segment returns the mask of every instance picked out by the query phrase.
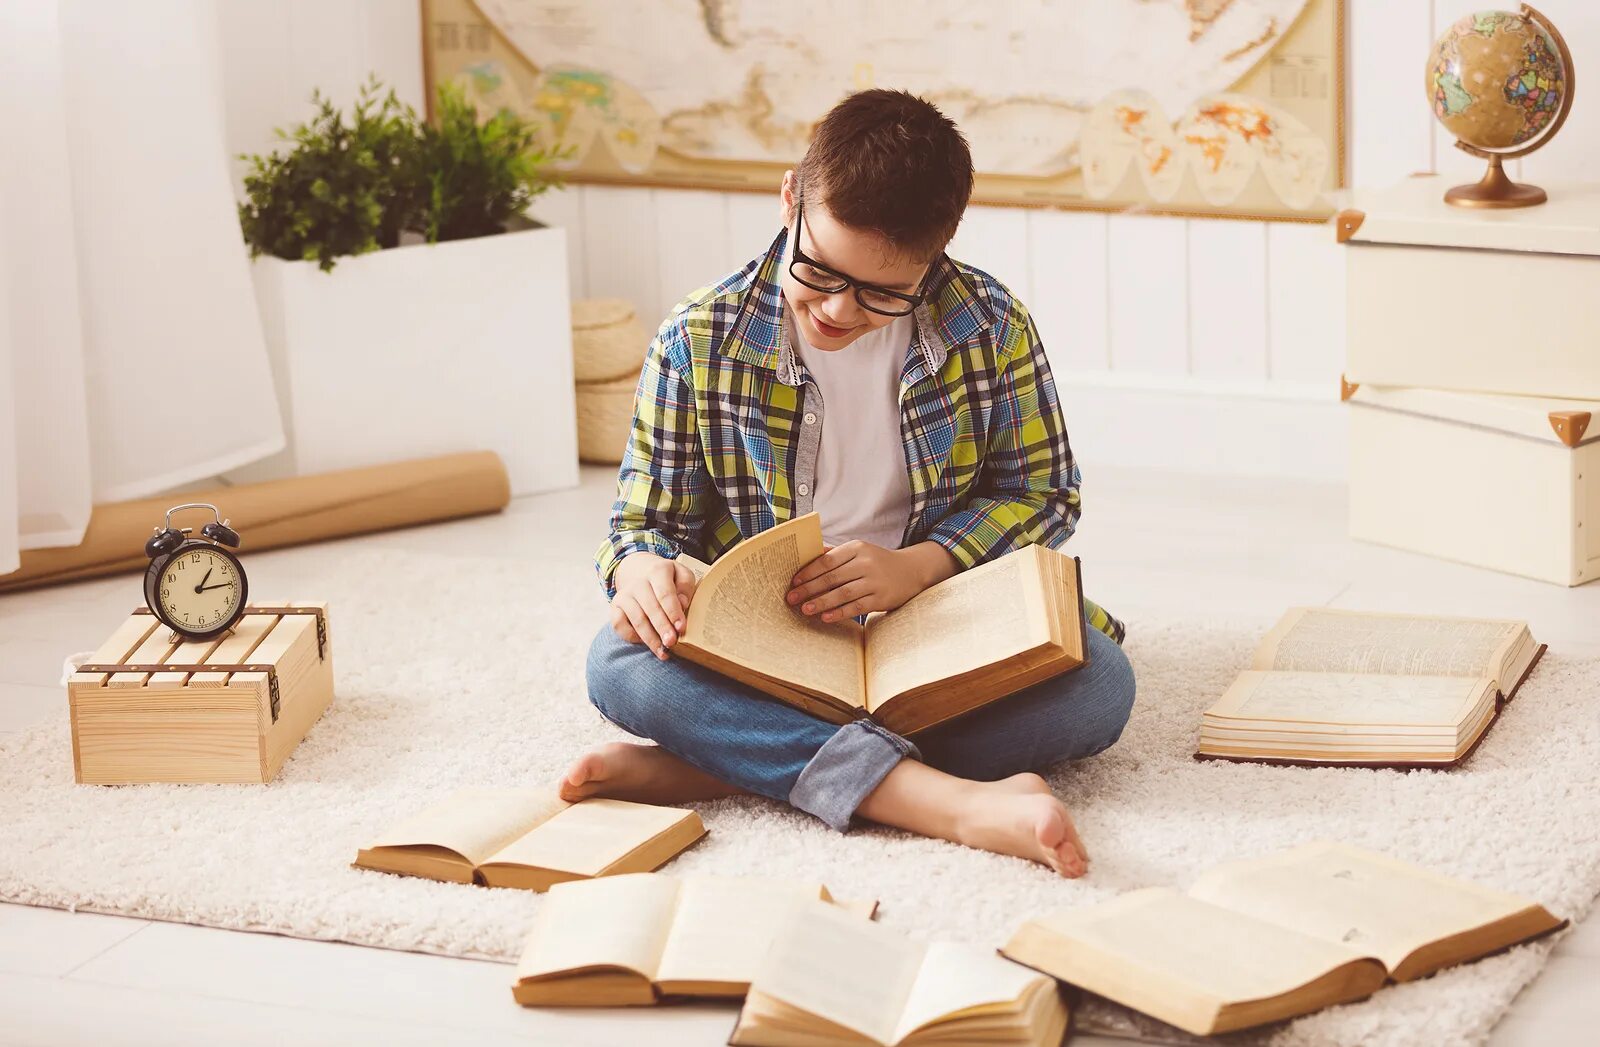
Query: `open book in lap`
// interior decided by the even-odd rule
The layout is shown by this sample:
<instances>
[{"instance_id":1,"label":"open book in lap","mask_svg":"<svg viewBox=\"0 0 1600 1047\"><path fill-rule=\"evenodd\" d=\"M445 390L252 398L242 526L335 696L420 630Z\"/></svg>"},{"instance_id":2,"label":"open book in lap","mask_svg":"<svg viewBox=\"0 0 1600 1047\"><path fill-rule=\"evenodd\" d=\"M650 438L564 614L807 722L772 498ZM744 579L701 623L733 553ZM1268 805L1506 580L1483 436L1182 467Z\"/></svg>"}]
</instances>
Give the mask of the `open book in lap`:
<instances>
[{"instance_id":1,"label":"open book in lap","mask_svg":"<svg viewBox=\"0 0 1600 1047\"><path fill-rule=\"evenodd\" d=\"M1299 607L1288 612L1260 645L1251 665L1203 716L1198 756L1203 758L1347 766L1453 766L1470 754L1544 651L1521 621L1375 613Z\"/></svg>"},{"instance_id":2,"label":"open book in lap","mask_svg":"<svg viewBox=\"0 0 1600 1047\"><path fill-rule=\"evenodd\" d=\"M1322 841L1263 859L1228 863L1208 871L1184 894L1163 887L1134 891L1103 904L1054 914L1024 924L1001 951L1007 957L1195 1034L1210 1035L1284 1019L1370 995L1388 980L1409 981L1450 965L1476 959L1560 929L1566 923L1531 901L1444 876L1350 845Z\"/></svg>"},{"instance_id":3,"label":"open book in lap","mask_svg":"<svg viewBox=\"0 0 1600 1047\"><path fill-rule=\"evenodd\" d=\"M1069 1019L1066 1005L1055 982L979 948L945 942L920 944L891 929L862 921L813 902L794 913L775 937L757 969L729 1044L768 1047L833 1043L869 1045L964 1044L1059 1045Z\"/></svg>"},{"instance_id":4,"label":"open book in lap","mask_svg":"<svg viewBox=\"0 0 1600 1047\"><path fill-rule=\"evenodd\" d=\"M440 880L543 891L563 881L654 870L707 833L696 811L607 799L587 799L574 804L563 800L552 790L467 788L392 827L357 855L355 867Z\"/></svg>"},{"instance_id":5,"label":"open book in lap","mask_svg":"<svg viewBox=\"0 0 1600 1047\"><path fill-rule=\"evenodd\" d=\"M832 903L856 919L870 919L877 904L835 904L826 888L817 884L739 877L671 877L651 873L558 885L551 890L536 917L517 968L512 996L523 1005L562 1006L650 1005L666 997L743 998L762 955L791 912L806 901Z\"/></svg>"},{"instance_id":6,"label":"open book in lap","mask_svg":"<svg viewBox=\"0 0 1600 1047\"><path fill-rule=\"evenodd\" d=\"M851 619L829 624L805 615L784 600L794 573L824 552L819 515L810 513L738 543L708 568L688 557L679 557L699 578L682 635L673 652L838 724L867 716L900 735L915 733L1083 664L1088 658L1078 559L1047 547L1031 545L952 576L889 612L874 612L863 625Z\"/></svg>"}]
</instances>

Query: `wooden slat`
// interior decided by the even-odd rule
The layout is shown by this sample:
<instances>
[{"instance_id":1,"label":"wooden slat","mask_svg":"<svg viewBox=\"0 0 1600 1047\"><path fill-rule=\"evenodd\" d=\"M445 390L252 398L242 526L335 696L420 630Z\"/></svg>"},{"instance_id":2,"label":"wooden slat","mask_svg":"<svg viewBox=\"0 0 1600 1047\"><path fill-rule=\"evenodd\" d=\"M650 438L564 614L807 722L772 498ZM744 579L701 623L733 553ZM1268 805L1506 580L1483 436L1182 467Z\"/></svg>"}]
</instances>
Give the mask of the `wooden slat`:
<instances>
[{"instance_id":1,"label":"wooden slat","mask_svg":"<svg viewBox=\"0 0 1600 1047\"><path fill-rule=\"evenodd\" d=\"M1028 215L1023 209L985 206L973 206L968 208L947 251L951 258L975 267L998 280L1016 297L1026 303L1032 301L1032 290L1028 241Z\"/></svg>"},{"instance_id":2,"label":"wooden slat","mask_svg":"<svg viewBox=\"0 0 1600 1047\"><path fill-rule=\"evenodd\" d=\"M769 193L728 192L726 196L728 239L730 254L726 270L731 272L764 253L783 227L780 198L777 186Z\"/></svg>"},{"instance_id":3,"label":"wooden slat","mask_svg":"<svg viewBox=\"0 0 1600 1047\"><path fill-rule=\"evenodd\" d=\"M204 641L186 641L177 645L162 662L168 664L192 664L205 662L212 652L222 641L217 638ZM151 673L147 681L150 686L182 686L191 674L187 672Z\"/></svg>"},{"instance_id":4,"label":"wooden slat","mask_svg":"<svg viewBox=\"0 0 1600 1047\"><path fill-rule=\"evenodd\" d=\"M1424 95L1422 71L1434 38L1430 2L1396 3L1391 0L1349 0L1349 72L1350 108L1347 131L1350 141L1351 185L1364 188L1382 187L1431 168L1435 122ZM1415 77L1410 86L1397 87L1396 70Z\"/></svg>"},{"instance_id":5,"label":"wooden slat","mask_svg":"<svg viewBox=\"0 0 1600 1047\"><path fill-rule=\"evenodd\" d=\"M592 297L620 297L632 303L646 330L655 331L662 317L656 315L659 301L659 273L654 251L656 220L653 190L647 188L586 185L583 189L584 225L583 229L587 296Z\"/></svg>"},{"instance_id":6,"label":"wooden slat","mask_svg":"<svg viewBox=\"0 0 1600 1047\"><path fill-rule=\"evenodd\" d=\"M159 624L153 616L130 615L94 653L84 664L120 664L128 661L127 655L138 648ZM108 673L73 673L69 679L69 687L98 687L105 684Z\"/></svg>"},{"instance_id":7,"label":"wooden slat","mask_svg":"<svg viewBox=\"0 0 1600 1047\"><path fill-rule=\"evenodd\" d=\"M279 618L277 624L251 654L251 661L279 666L289 651L309 632L314 648L316 631L316 617L309 615L286 615ZM269 676L265 673L235 672L229 682L231 686L249 687L253 686L266 687ZM326 607L326 603L308 602L295 602L288 605L298 607ZM280 678L280 689L285 681Z\"/></svg>"},{"instance_id":8,"label":"wooden slat","mask_svg":"<svg viewBox=\"0 0 1600 1047\"><path fill-rule=\"evenodd\" d=\"M1337 395L1337 381L1345 360L1346 336L1346 252L1351 248L1337 244L1335 229L1330 225L1317 226L1273 222L1268 228L1266 282L1267 305L1269 321L1270 378L1315 383L1327 388L1329 398Z\"/></svg>"},{"instance_id":9,"label":"wooden slat","mask_svg":"<svg viewBox=\"0 0 1600 1047\"><path fill-rule=\"evenodd\" d=\"M272 631L281 616L249 614L243 617L232 635L223 640L203 661L212 664L236 664L252 661L257 648ZM229 681L230 673L219 672L215 673L195 673L190 677L189 687L222 687Z\"/></svg>"},{"instance_id":10,"label":"wooden slat","mask_svg":"<svg viewBox=\"0 0 1600 1047\"><path fill-rule=\"evenodd\" d=\"M157 621L154 627L140 644L117 661L135 664L163 663L177 644L172 641L173 631ZM111 675L106 681L106 686L114 688L135 688L145 686L150 674L139 672L120 672Z\"/></svg>"}]
</instances>

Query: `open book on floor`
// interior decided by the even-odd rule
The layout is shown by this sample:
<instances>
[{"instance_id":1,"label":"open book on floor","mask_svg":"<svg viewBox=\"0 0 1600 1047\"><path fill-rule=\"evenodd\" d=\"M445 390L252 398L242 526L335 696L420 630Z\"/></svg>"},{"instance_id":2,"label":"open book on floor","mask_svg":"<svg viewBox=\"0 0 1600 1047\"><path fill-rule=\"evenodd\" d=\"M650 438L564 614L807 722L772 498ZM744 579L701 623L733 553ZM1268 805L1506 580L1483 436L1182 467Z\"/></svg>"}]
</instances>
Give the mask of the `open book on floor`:
<instances>
[{"instance_id":1,"label":"open book on floor","mask_svg":"<svg viewBox=\"0 0 1600 1047\"><path fill-rule=\"evenodd\" d=\"M1388 981L1412 981L1447 966L1479 958L1557 930L1566 924L1535 902L1444 876L1357 847L1323 841L1262 859L1227 863L1208 871L1185 893L1163 888L1137 890L1100 905L1056 913L1024 924L1001 950L1005 956L1195 1034L1208 1035L1285 1019L1368 996Z\"/></svg>"},{"instance_id":2,"label":"open book on floor","mask_svg":"<svg viewBox=\"0 0 1600 1047\"><path fill-rule=\"evenodd\" d=\"M851 619L829 624L805 615L784 600L794 574L824 551L819 517L812 512L739 542L708 568L687 555L678 559L700 576L681 638L672 651L835 723L846 723L865 715L900 735L922 730L1083 664L1088 656L1078 559L1044 546L1029 546L961 572L921 593L894 611L872 613L863 625Z\"/></svg>"},{"instance_id":3,"label":"open book on floor","mask_svg":"<svg viewBox=\"0 0 1600 1047\"><path fill-rule=\"evenodd\" d=\"M1252 664L1203 715L1197 758L1342 766L1454 766L1471 753L1544 651L1522 621L1420 616L1299 607L1286 613L1257 649Z\"/></svg>"},{"instance_id":4,"label":"open book on floor","mask_svg":"<svg viewBox=\"0 0 1600 1047\"><path fill-rule=\"evenodd\" d=\"M384 832L356 856L355 867L446 881L544 891L559 882L654 870L707 834L698 814L691 810L596 798L569 804L551 790L465 788Z\"/></svg>"},{"instance_id":5,"label":"open book on floor","mask_svg":"<svg viewBox=\"0 0 1600 1047\"><path fill-rule=\"evenodd\" d=\"M812 902L792 914L760 962L729 1044L741 1047L779 1047L833 1043L872 1045L962 1044L1059 1045L1068 1022L1068 1008L1055 981L995 956L992 951L950 942L919 943L890 928L856 919L831 907Z\"/></svg>"},{"instance_id":6,"label":"open book on floor","mask_svg":"<svg viewBox=\"0 0 1600 1047\"><path fill-rule=\"evenodd\" d=\"M763 954L792 911L805 902L827 902L858 919L871 919L877 903L834 903L825 886L760 878L690 877L640 874L558 885L550 890L537 915L516 970L512 996L521 1004L539 1006L596 1006L649 1005L665 997L742 998Z\"/></svg>"}]
</instances>

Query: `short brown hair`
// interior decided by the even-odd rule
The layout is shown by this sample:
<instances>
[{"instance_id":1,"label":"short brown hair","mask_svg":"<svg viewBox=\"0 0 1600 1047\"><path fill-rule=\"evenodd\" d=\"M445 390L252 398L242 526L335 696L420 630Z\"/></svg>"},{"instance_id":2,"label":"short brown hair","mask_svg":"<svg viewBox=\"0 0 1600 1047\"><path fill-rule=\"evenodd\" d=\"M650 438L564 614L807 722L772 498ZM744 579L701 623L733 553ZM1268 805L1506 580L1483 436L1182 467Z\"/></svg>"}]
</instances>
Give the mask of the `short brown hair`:
<instances>
[{"instance_id":1,"label":"short brown hair","mask_svg":"<svg viewBox=\"0 0 1600 1047\"><path fill-rule=\"evenodd\" d=\"M796 174L804 200L823 204L843 226L880 233L895 251L921 261L935 258L953 238L972 192L973 168L968 144L956 125L930 102L901 90L873 89L853 93L835 106L815 128L813 138Z\"/></svg>"}]
</instances>

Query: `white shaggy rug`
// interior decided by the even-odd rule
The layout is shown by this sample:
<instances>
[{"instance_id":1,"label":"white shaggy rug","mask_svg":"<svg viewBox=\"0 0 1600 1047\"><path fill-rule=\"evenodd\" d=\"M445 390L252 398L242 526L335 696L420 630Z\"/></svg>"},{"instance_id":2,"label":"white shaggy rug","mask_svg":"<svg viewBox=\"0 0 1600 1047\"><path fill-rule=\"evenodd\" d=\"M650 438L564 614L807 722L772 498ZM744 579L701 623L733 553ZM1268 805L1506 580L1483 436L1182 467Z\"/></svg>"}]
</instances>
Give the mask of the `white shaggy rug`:
<instances>
[{"instance_id":1,"label":"white shaggy rug","mask_svg":"<svg viewBox=\"0 0 1600 1047\"><path fill-rule=\"evenodd\" d=\"M459 786L549 784L584 748L619 736L584 699L583 663L589 641L604 618L604 603L588 564L426 556L328 546L264 554L289 599L327 594L337 687L335 702L271 786L75 786L65 703L55 721L0 740L0 896L3 900L460 956L513 960L540 899L530 893L439 884L348 868L356 850L376 832ZM1119 744L1097 758L1057 770L1051 782L1070 805L1095 862L1088 878L1067 882L1025 862L875 828L839 835L778 803L738 798L701 806L711 836L667 868L673 872L784 875L819 880L843 897L880 897L882 922L919 934L997 945L1027 916L1151 885L1183 886L1209 865L1324 837L1341 839L1532 898L1576 920L1600 890L1600 666L1551 651L1467 766L1449 773L1281 769L1191 760L1200 712L1231 680L1280 608L1263 608L1262 620L1226 626L1133 621L1128 648L1140 682L1134 717ZM1521 987L1537 973L1551 946L1547 940L1266 1031L1282 1044L1480 1043ZM1082 1016L1095 1027L1127 1020L1104 1003L1091 1003Z\"/></svg>"}]
</instances>

